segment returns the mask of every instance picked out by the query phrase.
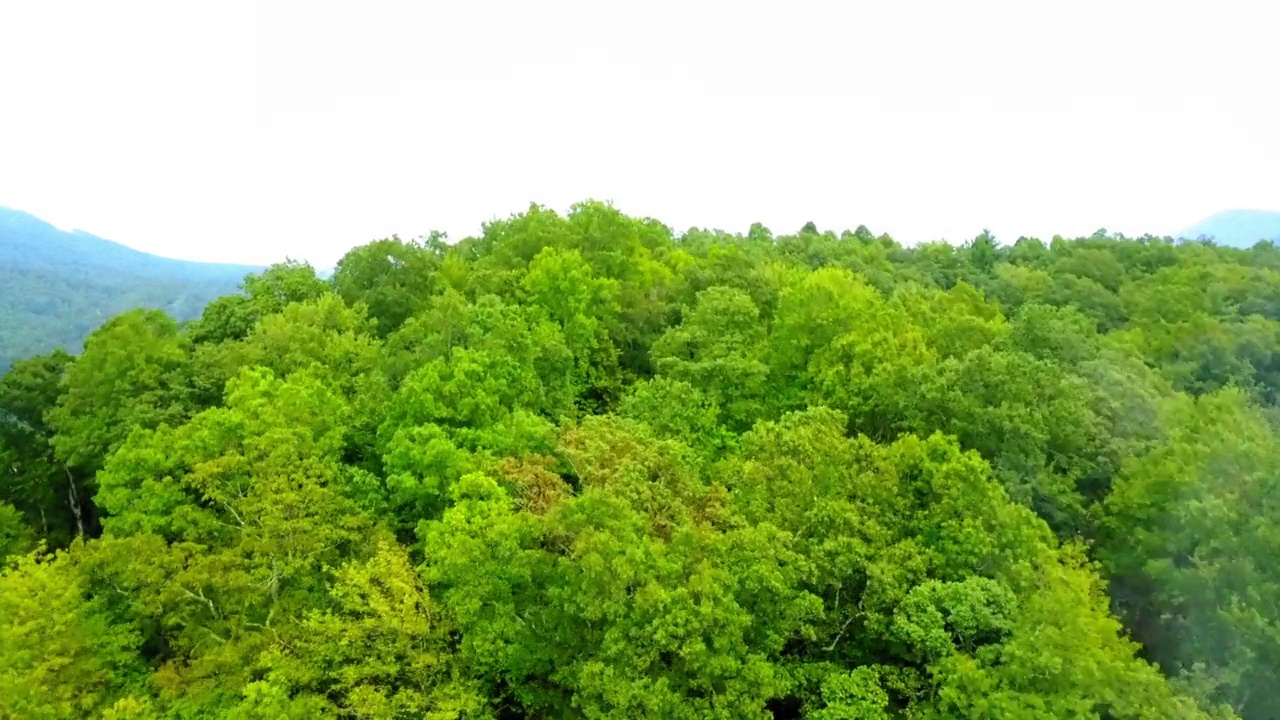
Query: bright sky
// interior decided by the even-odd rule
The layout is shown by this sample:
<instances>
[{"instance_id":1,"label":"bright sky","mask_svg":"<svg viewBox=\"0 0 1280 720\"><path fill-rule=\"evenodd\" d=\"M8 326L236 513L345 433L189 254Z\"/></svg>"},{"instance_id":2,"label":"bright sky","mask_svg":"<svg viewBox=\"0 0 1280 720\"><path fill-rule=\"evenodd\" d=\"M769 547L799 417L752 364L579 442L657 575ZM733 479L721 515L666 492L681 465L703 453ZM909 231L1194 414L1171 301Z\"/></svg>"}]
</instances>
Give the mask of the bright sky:
<instances>
[{"instance_id":1,"label":"bright sky","mask_svg":"<svg viewBox=\"0 0 1280 720\"><path fill-rule=\"evenodd\" d=\"M535 202L561 210L587 197L610 200L627 213L653 216L680 230L693 225L744 232L754 220L787 232L811 219L826 230L866 226L906 241L968 239L988 226L1003 241L1023 235L1087 234L1100 227L1131 234L1174 232L1217 210L1237 207L1280 208L1280 61L1274 47L1280 8L1272 1L935 2L466 1L50 2L0 4L0 203L149 251L189 259L267 263L290 256L328 267L352 246L394 233L411 238L439 228L457 239Z\"/></svg>"}]
</instances>

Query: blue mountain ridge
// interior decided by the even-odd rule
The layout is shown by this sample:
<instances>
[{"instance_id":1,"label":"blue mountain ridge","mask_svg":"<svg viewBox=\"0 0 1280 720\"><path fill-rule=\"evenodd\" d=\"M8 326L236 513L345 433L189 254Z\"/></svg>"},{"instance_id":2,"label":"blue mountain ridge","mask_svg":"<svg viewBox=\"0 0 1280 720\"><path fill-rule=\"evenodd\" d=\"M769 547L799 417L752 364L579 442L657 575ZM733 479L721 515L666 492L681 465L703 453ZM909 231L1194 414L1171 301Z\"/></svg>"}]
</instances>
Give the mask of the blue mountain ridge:
<instances>
[{"instance_id":1,"label":"blue mountain ridge","mask_svg":"<svg viewBox=\"0 0 1280 720\"><path fill-rule=\"evenodd\" d=\"M0 371L9 366L14 360L62 348L75 352L91 331L115 314L139 307L162 309L181 321L197 317L211 299L236 292L245 275L262 270L261 266L190 262L145 253L82 231L66 232L26 212L0 207Z\"/></svg>"},{"instance_id":2,"label":"blue mountain ridge","mask_svg":"<svg viewBox=\"0 0 1280 720\"><path fill-rule=\"evenodd\" d=\"M1217 244L1241 248L1248 248L1260 241L1271 241L1280 243L1280 211L1237 209L1220 212L1202 220L1179 233L1180 237L1193 240L1202 237L1212 238Z\"/></svg>"}]
</instances>

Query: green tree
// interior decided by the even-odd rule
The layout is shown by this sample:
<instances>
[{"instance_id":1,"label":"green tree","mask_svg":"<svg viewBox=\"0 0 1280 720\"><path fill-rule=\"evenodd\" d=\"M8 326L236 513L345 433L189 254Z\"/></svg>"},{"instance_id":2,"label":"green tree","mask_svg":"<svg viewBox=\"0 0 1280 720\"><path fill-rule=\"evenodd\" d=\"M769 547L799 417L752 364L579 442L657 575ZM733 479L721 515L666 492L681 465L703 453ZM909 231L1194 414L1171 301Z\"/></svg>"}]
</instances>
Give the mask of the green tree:
<instances>
[{"instance_id":1,"label":"green tree","mask_svg":"<svg viewBox=\"0 0 1280 720\"><path fill-rule=\"evenodd\" d=\"M692 384L717 404L726 425L739 432L748 427L763 414L768 367L763 361L764 328L760 322L758 309L745 291L714 286L698 294L695 306L688 310L681 324L671 329L655 342L651 352L655 366L662 376Z\"/></svg>"},{"instance_id":2,"label":"green tree","mask_svg":"<svg viewBox=\"0 0 1280 720\"><path fill-rule=\"evenodd\" d=\"M566 345L575 357L575 382L579 387L576 394L588 398L588 406L597 409L608 407L620 392L621 381L617 350L610 337L609 330L618 322L617 283L609 279L595 277L591 268L576 250L561 251L548 246L531 261L521 284L528 305L539 310L550 320L559 326Z\"/></svg>"},{"instance_id":3,"label":"green tree","mask_svg":"<svg viewBox=\"0 0 1280 720\"><path fill-rule=\"evenodd\" d=\"M393 332L421 309L429 297L436 292L436 276L441 264L446 246L444 236L433 235L420 241L403 241L396 237L372 242L349 251L337 264L332 277L333 287L348 305L364 304L371 318L376 321L378 335L385 336Z\"/></svg>"},{"instance_id":4,"label":"green tree","mask_svg":"<svg viewBox=\"0 0 1280 720\"><path fill-rule=\"evenodd\" d=\"M139 310L116 316L86 340L84 353L66 369L62 394L57 405L48 412L47 421L54 432L52 443L59 461L91 476L135 428L147 428L183 420L191 410L189 378L187 372L188 342L172 319L158 311Z\"/></svg>"},{"instance_id":5,"label":"green tree","mask_svg":"<svg viewBox=\"0 0 1280 720\"><path fill-rule=\"evenodd\" d=\"M91 508L84 474L67 467L56 457L51 443L53 432L45 417L57 404L64 374L73 361L73 357L59 350L51 354L17 362L0 380L0 502L8 502L21 511L26 526L35 530L52 547L65 547L72 538L92 528Z\"/></svg>"},{"instance_id":6,"label":"green tree","mask_svg":"<svg viewBox=\"0 0 1280 720\"><path fill-rule=\"evenodd\" d=\"M260 273L248 275L241 285L241 294L221 297L207 305L200 319L192 324L191 335L196 342L220 342L244 338L262 317L279 312L288 304L316 299L329 288L318 276L309 264L293 261L288 261L273 265Z\"/></svg>"},{"instance_id":7,"label":"green tree","mask_svg":"<svg viewBox=\"0 0 1280 720\"><path fill-rule=\"evenodd\" d=\"M1186 675L1209 687L1214 698L1231 704L1243 717L1269 717L1280 711L1276 698L1267 691L1280 658L1280 579L1272 560L1280 550L1274 530L1280 519L1280 441L1271 423L1239 391L1229 390L1195 399L1179 399L1166 408L1170 430L1166 440L1128 462L1107 502L1102 556L1113 575L1120 612L1157 660L1172 675Z\"/></svg>"}]
</instances>

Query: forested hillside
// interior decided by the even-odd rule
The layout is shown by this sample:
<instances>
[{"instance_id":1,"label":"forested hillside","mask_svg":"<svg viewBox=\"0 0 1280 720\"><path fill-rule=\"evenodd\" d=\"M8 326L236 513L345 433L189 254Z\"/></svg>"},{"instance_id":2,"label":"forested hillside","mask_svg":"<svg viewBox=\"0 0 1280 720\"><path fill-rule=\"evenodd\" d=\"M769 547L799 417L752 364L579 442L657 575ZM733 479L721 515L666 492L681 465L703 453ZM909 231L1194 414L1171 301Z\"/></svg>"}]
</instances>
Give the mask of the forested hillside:
<instances>
[{"instance_id":1,"label":"forested hillside","mask_svg":"<svg viewBox=\"0 0 1280 720\"><path fill-rule=\"evenodd\" d=\"M78 353L82 341L94 329L117 313L140 307L161 309L180 320L196 318L209 300L234 292L245 275L261 268L180 261L146 254L83 232L64 232L27 213L0 208L0 372L15 360L61 347Z\"/></svg>"},{"instance_id":2,"label":"forested hillside","mask_svg":"<svg viewBox=\"0 0 1280 720\"><path fill-rule=\"evenodd\" d=\"M1270 689L1280 667L1280 457L1275 411L1280 389L1280 250L1104 236L904 247L864 229L776 236L757 225L745 236L671 228L587 202L563 216L536 206L460 242L382 240L350 251L328 281L298 263L272 266L183 326L155 309L120 314L91 335L79 357L56 353L20 362L0 381L0 541L9 557L0 586L0 718L570 718L1163 719L1280 717L1280 697Z\"/></svg>"}]
</instances>

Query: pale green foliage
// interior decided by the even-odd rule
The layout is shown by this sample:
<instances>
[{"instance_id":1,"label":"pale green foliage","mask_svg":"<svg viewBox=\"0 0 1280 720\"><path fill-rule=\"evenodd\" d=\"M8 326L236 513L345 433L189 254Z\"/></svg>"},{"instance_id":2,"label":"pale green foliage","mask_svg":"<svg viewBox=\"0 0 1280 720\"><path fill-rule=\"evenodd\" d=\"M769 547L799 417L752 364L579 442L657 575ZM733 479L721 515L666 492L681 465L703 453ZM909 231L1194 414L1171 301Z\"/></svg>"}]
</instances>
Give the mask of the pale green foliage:
<instances>
[{"instance_id":1,"label":"pale green foliage","mask_svg":"<svg viewBox=\"0 0 1280 720\"><path fill-rule=\"evenodd\" d=\"M86 549L78 544L65 554L39 560L28 558L0 576L0 663L0 716L38 720L55 720L95 716L136 683L144 683L147 669L136 653L141 640L135 629L114 619L109 602L97 595L74 557Z\"/></svg>"}]
</instances>

